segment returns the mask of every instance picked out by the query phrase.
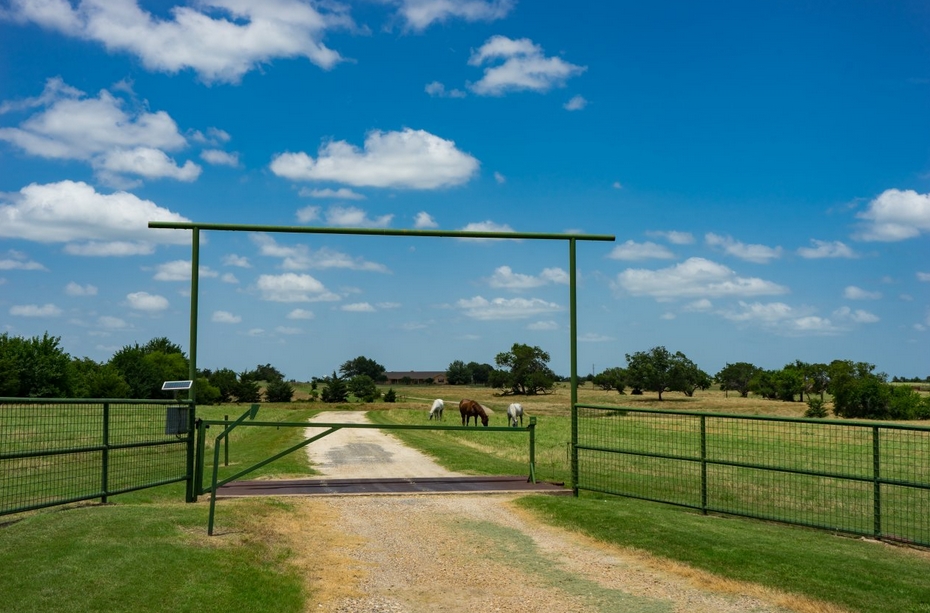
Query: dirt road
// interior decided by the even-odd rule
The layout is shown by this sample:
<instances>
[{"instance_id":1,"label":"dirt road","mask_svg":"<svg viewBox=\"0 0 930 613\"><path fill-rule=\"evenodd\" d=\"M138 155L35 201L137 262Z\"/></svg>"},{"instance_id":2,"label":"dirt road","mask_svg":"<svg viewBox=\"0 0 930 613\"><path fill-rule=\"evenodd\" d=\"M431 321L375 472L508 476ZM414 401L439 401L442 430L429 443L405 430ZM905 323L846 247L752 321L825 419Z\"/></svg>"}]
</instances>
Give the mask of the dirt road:
<instances>
[{"instance_id":1,"label":"dirt road","mask_svg":"<svg viewBox=\"0 0 930 613\"><path fill-rule=\"evenodd\" d=\"M838 610L753 586L727 581L640 553L605 545L571 532L546 526L511 504L514 494L476 495L352 496L290 500L296 506L281 518L274 530L289 539L313 595L307 610L341 613L499 612L694 613L783 613L789 611L834 613ZM311 459L328 478L350 478L378 476L446 476L452 474L391 436L374 429L344 429L307 446ZM339 412L317 414L316 422L343 422L366 419L362 413Z\"/></svg>"}]
</instances>

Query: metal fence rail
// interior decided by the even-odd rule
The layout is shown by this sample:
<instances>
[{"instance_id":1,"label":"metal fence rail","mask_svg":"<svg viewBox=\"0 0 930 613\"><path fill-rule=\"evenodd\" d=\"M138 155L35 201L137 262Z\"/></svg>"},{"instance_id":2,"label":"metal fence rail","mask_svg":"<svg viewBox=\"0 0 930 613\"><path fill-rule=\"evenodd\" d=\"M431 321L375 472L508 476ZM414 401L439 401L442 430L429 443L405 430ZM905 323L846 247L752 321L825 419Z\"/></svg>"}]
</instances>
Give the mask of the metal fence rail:
<instances>
[{"instance_id":1,"label":"metal fence rail","mask_svg":"<svg viewBox=\"0 0 930 613\"><path fill-rule=\"evenodd\" d=\"M702 510L785 522L930 546L930 428L895 424L724 415L577 404L577 489L651 500Z\"/></svg>"},{"instance_id":2,"label":"metal fence rail","mask_svg":"<svg viewBox=\"0 0 930 613\"><path fill-rule=\"evenodd\" d=\"M186 402L109 399L50 399L0 398L0 516L78 501L98 498L105 503L108 496L185 480L192 486L193 438L193 411Z\"/></svg>"}]
</instances>

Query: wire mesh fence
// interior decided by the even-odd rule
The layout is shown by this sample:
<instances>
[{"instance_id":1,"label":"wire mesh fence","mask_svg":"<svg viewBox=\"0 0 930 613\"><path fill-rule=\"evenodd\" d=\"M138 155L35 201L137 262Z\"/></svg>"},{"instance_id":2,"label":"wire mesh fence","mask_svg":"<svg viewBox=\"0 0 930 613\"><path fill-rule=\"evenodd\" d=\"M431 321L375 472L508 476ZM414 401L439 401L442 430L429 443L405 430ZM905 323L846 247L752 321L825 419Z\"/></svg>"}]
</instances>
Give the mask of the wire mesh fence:
<instances>
[{"instance_id":1,"label":"wire mesh fence","mask_svg":"<svg viewBox=\"0 0 930 613\"><path fill-rule=\"evenodd\" d=\"M179 481L190 480L193 437L189 422L194 412L187 405L169 401L41 399L0 398L0 515L97 498L106 501L107 496Z\"/></svg>"},{"instance_id":2,"label":"wire mesh fence","mask_svg":"<svg viewBox=\"0 0 930 613\"><path fill-rule=\"evenodd\" d=\"M710 414L611 407L578 404L577 415L578 489L645 499L714 512L766 519L930 546L930 428L904 425Z\"/></svg>"}]
</instances>

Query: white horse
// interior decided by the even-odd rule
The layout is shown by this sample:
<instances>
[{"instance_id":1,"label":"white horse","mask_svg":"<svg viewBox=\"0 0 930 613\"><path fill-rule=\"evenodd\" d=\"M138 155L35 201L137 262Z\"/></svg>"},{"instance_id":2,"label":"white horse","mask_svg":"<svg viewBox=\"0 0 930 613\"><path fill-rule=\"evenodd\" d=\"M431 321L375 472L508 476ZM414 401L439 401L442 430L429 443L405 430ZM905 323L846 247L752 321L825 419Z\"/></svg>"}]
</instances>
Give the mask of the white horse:
<instances>
[{"instance_id":1,"label":"white horse","mask_svg":"<svg viewBox=\"0 0 930 613\"><path fill-rule=\"evenodd\" d=\"M429 412L429 420L435 419L442 420L442 415L444 408L444 403L442 399L437 399L433 401L431 408Z\"/></svg>"},{"instance_id":2,"label":"white horse","mask_svg":"<svg viewBox=\"0 0 930 613\"><path fill-rule=\"evenodd\" d=\"M519 425L522 426L523 408L521 404L517 403L511 403L507 409L507 413L509 424L514 427L517 427L519 417Z\"/></svg>"}]
</instances>

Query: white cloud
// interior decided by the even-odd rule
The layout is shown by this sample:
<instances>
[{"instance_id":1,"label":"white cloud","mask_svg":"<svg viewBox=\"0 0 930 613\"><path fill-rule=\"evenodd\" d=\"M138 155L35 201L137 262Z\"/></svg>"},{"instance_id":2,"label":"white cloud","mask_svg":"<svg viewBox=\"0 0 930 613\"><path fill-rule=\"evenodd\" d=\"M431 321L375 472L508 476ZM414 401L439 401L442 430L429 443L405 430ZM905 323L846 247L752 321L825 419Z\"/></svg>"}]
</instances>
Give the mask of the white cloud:
<instances>
[{"instance_id":1,"label":"white cloud","mask_svg":"<svg viewBox=\"0 0 930 613\"><path fill-rule=\"evenodd\" d=\"M300 209L296 212L296 216L299 223L308 223L319 219L321 208L317 206L308 206Z\"/></svg>"},{"instance_id":2,"label":"white cloud","mask_svg":"<svg viewBox=\"0 0 930 613\"><path fill-rule=\"evenodd\" d=\"M408 27L413 30L422 31L433 23L444 22L452 18L461 18L467 21L491 21L503 18L508 14L515 4L515 0L399 0L398 14L406 21Z\"/></svg>"},{"instance_id":3,"label":"white cloud","mask_svg":"<svg viewBox=\"0 0 930 613\"><path fill-rule=\"evenodd\" d=\"M665 247L652 242L637 243L631 239L620 245L614 247L607 257L613 259L631 261L650 259L672 259L675 257L673 253Z\"/></svg>"},{"instance_id":4,"label":"white cloud","mask_svg":"<svg viewBox=\"0 0 930 613\"><path fill-rule=\"evenodd\" d=\"M0 196L8 201L0 200L0 236L46 243L87 241L84 245L68 245L67 252L78 255L126 255L151 252L156 244L190 245L190 232L179 230L155 230L147 227L149 221L171 221L188 222L188 219L127 192L101 194L84 182L63 181L44 185L34 183L21 189L18 194Z\"/></svg>"},{"instance_id":5,"label":"white cloud","mask_svg":"<svg viewBox=\"0 0 930 613\"><path fill-rule=\"evenodd\" d=\"M402 305L401 303L391 302L378 302L375 306L380 309L396 309L401 307Z\"/></svg>"},{"instance_id":6,"label":"white cloud","mask_svg":"<svg viewBox=\"0 0 930 613\"><path fill-rule=\"evenodd\" d=\"M858 214L857 217L866 221L866 226L855 238L866 241L898 241L916 237L924 233L930 232L930 194L919 194L912 190L889 189L870 202L867 210Z\"/></svg>"},{"instance_id":7,"label":"white cloud","mask_svg":"<svg viewBox=\"0 0 930 613\"><path fill-rule=\"evenodd\" d=\"M530 324L525 327L529 330L538 331L552 331L560 329L557 322L550 320L544 321L538 321Z\"/></svg>"},{"instance_id":8,"label":"white cloud","mask_svg":"<svg viewBox=\"0 0 930 613\"><path fill-rule=\"evenodd\" d=\"M69 282L65 288L65 293L70 296L95 296L98 292L98 288L90 284L83 286L75 282Z\"/></svg>"},{"instance_id":9,"label":"white cloud","mask_svg":"<svg viewBox=\"0 0 930 613\"><path fill-rule=\"evenodd\" d=\"M272 237L266 234L254 234L249 237L259 248L261 255L282 258L282 268L292 270L341 268L353 270L375 272L390 272L384 265L358 258L353 258L346 254L325 247L313 252L304 244L289 246L281 245Z\"/></svg>"},{"instance_id":10,"label":"white cloud","mask_svg":"<svg viewBox=\"0 0 930 613\"><path fill-rule=\"evenodd\" d=\"M199 176L201 167L189 160L180 166L165 152L183 149L187 144L173 119L164 111L151 112L139 111L130 113L124 110L125 102L103 89L96 98L86 98L83 93L63 85L60 81L50 80L41 98L46 109L26 119L18 128L0 128L0 139L12 143L31 155L52 159L77 160L89 163L103 180L113 183L124 182L123 175L133 175L150 179L169 178L190 182Z\"/></svg>"},{"instance_id":11,"label":"white cloud","mask_svg":"<svg viewBox=\"0 0 930 613\"><path fill-rule=\"evenodd\" d=\"M495 171L493 175L495 180L498 184L502 184L506 183L506 178L502 173Z\"/></svg>"},{"instance_id":12,"label":"white cloud","mask_svg":"<svg viewBox=\"0 0 930 613\"><path fill-rule=\"evenodd\" d=\"M689 311L708 311L713 307L713 303L709 300L705 298L696 300L684 306L684 310Z\"/></svg>"},{"instance_id":13,"label":"white cloud","mask_svg":"<svg viewBox=\"0 0 930 613\"><path fill-rule=\"evenodd\" d=\"M623 186L622 185L619 181L615 181L612 183L612 187L617 190L622 189Z\"/></svg>"},{"instance_id":14,"label":"white cloud","mask_svg":"<svg viewBox=\"0 0 930 613\"><path fill-rule=\"evenodd\" d=\"M329 208L326 214L326 220L329 225L343 227L370 228L380 228L387 227L393 218L392 213L371 219L364 210L353 207L348 207L334 206Z\"/></svg>"},{"instance_id":15,"label":"white cloud","mask_svg":"<svg viewBox=\"0 0 930 613\"><path fill-rule=\"evenodd\" d=\"M214 311L212 315L212 321L217 323L236 324L241 322L242 320L241 316L238 316L226 311Z\"/></svg>"},{"instance_id":16,"label":"white cloud","mask_svg":"<svg viewBox=\"0 0 930 613\"><path fill-rule=\"evenodd\" d=\"M569 284L569 274L560 268L546 268L537 276L516 273L508 266L501 266L496 269L488 281L490 287L519 291L543 286L551 283L560 284Z\"/></svg>"},{"instance_id":17,"label":"white cloud","mask_svg":"<svg viewBox=\"0 0 930 613\"><path fill-rule=\"evenodd\" d=\"M811 239L812 247L803 247L798 249L797 252L801 257L809 259L832 258L854 258L856 256L852 249L840 241L829 242Z\"/></svg>"},{"instance_id":18,"label":"white cloud","mask_svg":"<svg viewBox=\"0 0 930 613\"><path fill-rule=\"evenodd\" d=\"M10 13L15 20L28 21L73 37L102 43L110 52L124 52L137 56L148 70L172 73L192 68L204 82L238 82L245 73L278 58L304 57L326 70L342 60L339 54L321 43L325 33L333 28L352 28L353 24L345 8L337 3L310 4L299 0L265 0L261 2L247 2L240 0L203 0L197 3L202 10L191 6L176 6L170 9L171 19L162 19L141 9L135 0L83 0L76 9L64 0L13 0ZM326 7L327 12L318 11L318 6Z\"/></svg>"},{"instance_id":19,"label":"white cloud","mask_svg":"<svg viewBox=\"0 0 930 613\"><path fill-rule=\"evenodd\" d=\"M583 97L579 95L573 97L563 105L566 110L571 111L576 111L584 109L587 105L587 100Z\"/></svg>"},{"instance_id":20,"label":"white cloud","mask_svg":"<svg viewBox=\"0 0 930 613\"><path fill-rule=\"evenodd\" d=\"M217 149L209 149L201 152L200 157L205 161L213 165L220 165L234 167L239 167L239 160L238 153L231 153Z\"/></svg>"},{"instance_id":21,"label":"white cloud","mask_svg":"<svg viewBox=\"0 0 930 613\"><path fill-rule=\"evenodd\" d=\"M613 338L605 335L593 333L586 333L578 337L578 342L606 342L613 341Z\"/></svg>"},{"instance_id":22,"label":"white cloud","mask_svg":"<svg viewBox=\"0 0 930 613\"><path fill-rule=\"evenodd\" d=\"M694 236L690 232L672 231L650 231L645 233L650 237L662 238L670 243L678 245L689 245L695 242Z\"/></svg>"},{"instance_id":23,"label":"white cloud","mask_svg":"<svg viewBox=\"0 0 930 613\"><path fill-rule=\"evenodd\" d=\"M497 298L490 300L479 296L469 299L461 299L455 304L458 308L463 310L466 316L480 320L503 320L522 319L562 310L559 305L536 298L527 299L523 298L515 298L511 299Z\"/></svg>"},{"instance_id":24,"label":"white cloud","mask_svg":"<svg viewBox=\"0 0 930 613\"><path fill-rule=\"evenodd\" d=\"M288 319L301 320L307 320L315 318L315 314L311 311L303 309L298 308L291 311L287 316Z\"/></svg>"},{"instance_id":25,"label":"white cloud","mask_svg":"<svg viewBox=\"0 0 930 613\"><path fill-rule=\"evenodd\" d=\"M796 309L784 303L779 302L771 303L748 303L739 301L739 310L725 311L721 313L728 320L745 323L754 323L775 331L791 335L804 333L823 334L835 334L839 329L828 319L813 315L809 309Z\"/></svg>"},{"instance_id":26,"label":"white cloud","mask_svg":"<svg viewBox=\"0 0 930 613\"><path fill-rule=\"evenodd\" d=\"M414 226L417 229L430 229L439 227L437 223L432 216L425 212L423 211L416 214Z\"/></svg>"},{"instance_id":27,"label":"white cloud","mask_svg":"<svg viewBox=\"0 0 930 613\"><path fill-rule=\"evenodd\" d=\"M917 272L916 275L918 280L921 281L926 282L930 282L930 272Z\"/></svg>"},{"instance_id":28,"label":"white cloud","mask_svg":"<svg viewBox=\"0 0 930 613\"><path fill-rule=\"evenodd\" d=\"M156 273L154 279L160 281L190 281L191 277L191 261L183 260L175 260L175 261L159 264L156 268ZM198 271L201 278L214 278L219 276L217 272L205 266L200 266Z\"/></svg>"},{"instance_id":29,"label":"white cloud","mask_svg":"<svg viewBox=\"0 0 930 613\"><path fill-rule=\"evenodd\" d=\"M475 94L499 96L509 92L527 90L541 92L545 92L554 87L562 87L568 79L585 71L586 67L573 65L557 57L545 57L542 48L526 38L516 40L497 35L490 38L478 49L473 51L468 63L473 66L481 66L487 64L495 64L484 69L484 76L478 81L468 86Z\"/></svg>"},{"instance_id":30,"label":"white cloud","mask_svg":"<svg viewBox=\"0 0 930 613\"><path fill-rule=\"evenodd\" d=\"M239 282L237 277L231 273L223 273L220 278L222 282L230 284L238 284Z\"/></svg>"},{"instance_id":31,"label":"white cloud","mask_svg":"<svg viewBox=\"0 0 930 613\"><path fill-rule=\"evenodd\" d=\"M279 326L275 327L275 331L280 334L287 335L295 335L302 334L303 330L296 327Z\"/></svg>"},{"instance_id":32,"label":"white cloud","mask_svg":"<svg viewBox=\"0 0 930 613\"><path fill-rule=\"evenodd\" d=\"M296 181L333 181L360 187L364 186L390 188L432 189L457 185L467 182L478 170L479 160L455 148L455 143L424 131L406 128L398 132L371 131L366 137L363 151L345 141L333 141L321 146L316 160L304 153L282 153L273 158L270 167L274 174Z\"/></svg>"},{"instance_id":33,"label":"white cloud","mask_svg":"<svg viewBox=\"0 0 930 613\"><path fill-rule=\"evenodd\" d=\"M366 200L365 196L347 188L331 189L332 188L319 189L301 188L298 193L299 196L320 199L356 200Z\"/></svg>"},{"instance_id":34,"label":"white cloud","mask_svg":"<svg viewBox=\"0 0 930 613\"><path fill-rule=\"evenodd\" d=\"M767 263L771 260L781 257L782 247L771 248L763 245L755 244L745 244L734 239L728 236L724 237L713 233L707 233L705 236L705 242L711 246L722 247L726 253L747 261L758 263Z\"/></svg>"},{"instance_id":35,"label":"white cloud","mask_svg":"<svg viewBox=\"0 0 930 613\"><path fill-rule=\"evenodd\" d=\"M849 321L855 323L875 323L881 320L879 317L867 311L859 309L854 310L844 306L833 312L832 316L836 319L842 321Z\"/></svg>"},{"instance_id":36,"label":"white cloud","mask_svg":"<svg viewBox=\"0 0 930 613\"><path fill-rule=\"evenodd\" d=\"M727 267L705 259L694 257L671 267L655 271L643 269L628 269L620 273L617 278L618 286L634 296L650 296L660 300L668 300L682 298L774 295L787 293L788 289L775 283L754 277L741 277Z\"/></svg>"},{"instance_id":37,"label":"white cloud","mask_svg":"<svg viewBox=\"0 0 930 613\"><path fill-rule=\"evenodd\" d=\"M445 85L438 81L433 81L425 86L424 91L432 97L449 98L465 98L467 95L464 91L457 89L446 90Z\"/></svg>"},{"instance_id":38,"label":"white cloud","mask_svg":"<svg viewBox=\"0 0 930 613\"><path fill-rule=\"evenodd\" d=\"M502 233L511 233L515 231L507 224L499 224L490 220L480 222L472 222L463 227L460 231L471 232ZM474 241L478 242L482 241L499 240L491 238L462 238L463 241Z\"/></svg>"},{"instance_id":39,"label":"white cloud","mask_svg":"<svg viewBox=\"0 0 930 613\"><path fill-rule=\"evenodd\" d=\"M347 304L340 307L342 311L351 312L374 312L377 310L372 305L366 302L358 303Z\"/></svg>"},{"instance_id":40,"label":"white cloud","mask_svg":"<svg viewBox=\"0 0 930 613\"><path fill-rule=\"evenodd\" d=\"M251 268L251 265L247 257L241 256L234 254L228 254L223 257L222 262L225 266L231 266L243 268Z\"/></svg>"},{"instance_id":41,"label":"white cloud","mask_svg":"<svg viewBox=\"0 0 930 613\"><path fill-rule=\"evenodd\" d=\"M30 260L26 254L15 250L9 250L8 257L0 259L0 270L48 270L45 266L36 261ZM2 209L0 209L0 214L2 214ZM1 236L3 231L0 231Z\"/></svg>"},{"instance_id":42,"label":"white cloud","mask_svg":"<svg viewBox=\"0 0 930 613\"><path fill-rule=\"evenodd\" d=\"M325 288L322 283L313 277L305 274L286 273L279 275L260 275L256 285L263 300L278 302L300 302L333 301L340 298Z\"/></svg>"},{"instance_id":43,"label":"white cloud","mask_svg":"<svg viewBox=\"0 0 930 613\"><path fill-rule=\"evenodd\" d=\"M844 289L843 296L846 298L852 300L876 300L881 298L883 295L879 292L870 292L855 286L848 286Z\"/></svg>"},{"instance_id":44,"label":"white cloud","mask_svg":"<svg viewBox=\"0 0 930 613\"><path fill-rule=\"evenodd\" d=\"M61 309L51 303L43 305L19 305L13 306L9 309L9 313L14 316L31 317L59 317L62 313Z\"/></svg>"},{"instance_id":45,"label":"white cloud","mask_svg":"<svg viewBox=\"0 0 930 613\"><path fill-rule=\"evenodd\" d=\"M131 293L126 296L127 302L130 308L143 311L152 312L162 311L169 307L169 303L167 299L162 296L150 294L144 291Z\"/></svg>"},{"instance_id":46,"label":"white cloud","mask_svg":"<svg viewBox=\"0 0 930 613\"><path fill-rule=\"evenodd\" d=\"M97 325L102 328L113 330L125 329L129 327L127 323L123 319L112 316L102 316L97 319Z\"/></svg>"}]
</instances>

